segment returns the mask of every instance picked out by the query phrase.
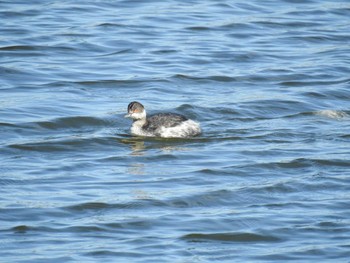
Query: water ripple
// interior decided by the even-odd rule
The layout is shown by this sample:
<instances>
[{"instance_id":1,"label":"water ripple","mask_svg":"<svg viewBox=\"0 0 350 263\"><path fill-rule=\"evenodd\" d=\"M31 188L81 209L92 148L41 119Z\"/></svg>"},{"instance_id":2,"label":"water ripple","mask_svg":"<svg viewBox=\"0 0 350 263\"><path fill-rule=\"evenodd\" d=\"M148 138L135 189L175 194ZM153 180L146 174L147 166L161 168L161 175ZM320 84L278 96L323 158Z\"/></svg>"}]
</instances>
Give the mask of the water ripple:
<instances>
[{"instance_id":1,"label":"water ripple","mask_svg":"<svg viewBox=\"0 0 350 263\"><path fill-rule=\"evenodd\" d=\"M89 262L106 261L161 262L238 261L249 262L297 260L302 262L319 261L341 262L349 259L349 146L349 28L350 6L347 1L294 0L237 2L221 1L49 1L34 1L1 1L0 6L2 41L0 48L0 119L1 255L3 261ZM203 134L195 138L175 139L136 137L129 133L131 122L123 117L129 101L143 101L148 113L173 112L183 114L202 123Z\"/></svg>"}]
</instances>

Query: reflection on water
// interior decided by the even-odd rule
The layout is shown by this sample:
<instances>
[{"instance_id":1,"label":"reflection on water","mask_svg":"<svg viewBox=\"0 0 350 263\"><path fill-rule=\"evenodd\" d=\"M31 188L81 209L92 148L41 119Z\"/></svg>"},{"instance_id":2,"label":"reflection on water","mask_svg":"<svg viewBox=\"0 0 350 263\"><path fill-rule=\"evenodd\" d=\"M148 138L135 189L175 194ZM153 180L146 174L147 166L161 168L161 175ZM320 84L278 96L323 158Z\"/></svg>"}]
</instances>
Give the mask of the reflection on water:
<instances>
[{"instance_id":1,"label":"reflection on water","mask_svg":"<svg viewBox=\"0 0 350 263\"><path fill-rule=\"evenodd\" d=\"M137 138L139 137L133 137L129 138L125 138L118 140L122 143L130 146L131 151L130 155L141 156L144 154L144 150L146 149L145 142L142 138L143 137Z\"/></svg>"},{"instance_id":2,"label":"reflection on water","mask_svg":"<svg viewBox=\"0 0 350 263\"><path fill-rule=\"evenodd\" d=\"M132 137L130 138L126 138L120 139L120 142L124 144L129 145L131 150L130 155L141 156L145 154L147 149L156 149L161 151L165 153L170 153L176 151L189 151L192 149L186 145L192 141L188 140L173 138L164 138L142 137ZM195 150L194 148L191 150Z\"/></svg>"},{"instance_id":3,"label":"reflection on water","mask_svg":"<svg viewBox=\"0 0 350 263\"><path fill-rule=\"evenodd\" d=\"M139 137L132 137L130 138L126 138L119 140L124 144L128 145L130 147L130 151L129 155L137 157L146 157L147 161L147 155L153 155L155 149L159 154L163 154L171 156L173 154L175 155L179 152L191 151L195 151L195 148L188 147L186 146L187 140L157 138ZM139 162L133 163L135 162L130 163L127 172L134 175L143 175L148 167L147 168L148 163L145 161L141 163ZM154 171L155 175L160 171ZM162 162L162 159L156 162Z\"/></svg>"},{"instance_id":4,"label":"reflection on water","mask_svg":"<svg viewBox=\"0 0 350 263\"><path fill-rule=\"evenodd\" d=\"M132 195L133 195L135 199L146 200L152 199L152 196L146 191L140 189L136 189L132 191Z\"/></svg>"},{"instance_id":5,"label":"reflection on water","mask_svg":"<svg viewBox=\"0 0 350 263\"><path fill-rule=\"evenodd\" d=\"M144 175L145 171L145 164L141 163L133 163L129 164L129 165L127 169L127 173L133 175Z\"/></svg>"}]
</instances>

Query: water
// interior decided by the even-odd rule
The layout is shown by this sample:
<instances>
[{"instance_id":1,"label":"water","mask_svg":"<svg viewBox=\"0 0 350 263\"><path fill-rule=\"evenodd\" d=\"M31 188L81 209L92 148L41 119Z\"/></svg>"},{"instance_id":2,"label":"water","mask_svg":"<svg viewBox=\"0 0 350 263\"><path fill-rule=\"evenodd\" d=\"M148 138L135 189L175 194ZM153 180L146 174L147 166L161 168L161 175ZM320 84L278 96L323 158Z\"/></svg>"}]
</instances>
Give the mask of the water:
<instances>
[{"instance_id":1,"label":"water","mask_svg":"<svg viewBox=\"0 0 350 263\"><path fill-rule=\"evenodd\" d=\"M349 262L350 258L350 168L350 111L349 106L350 84L350 5L348 1L297 0L271 1L1 1L0 74L0 153L0 201L0 261L5 262L209 262L317 261ZM192 139L133 138L129 133L130 120L124 119L128 102L140 100L150 112L175 111L201 122L204 134Z\"/></svg>"}]
</instances>

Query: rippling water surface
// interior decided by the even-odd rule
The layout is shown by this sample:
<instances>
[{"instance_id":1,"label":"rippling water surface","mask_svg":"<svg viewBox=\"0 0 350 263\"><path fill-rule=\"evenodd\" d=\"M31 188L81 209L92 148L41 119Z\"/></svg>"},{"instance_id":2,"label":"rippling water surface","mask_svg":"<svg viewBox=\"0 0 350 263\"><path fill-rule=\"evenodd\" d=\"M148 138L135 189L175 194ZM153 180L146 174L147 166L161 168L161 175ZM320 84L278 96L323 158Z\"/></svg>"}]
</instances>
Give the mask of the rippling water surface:
<instances>
[{"instance_id":1,"label":"rippling water surface","mask_svg":"<svg viewBox=\"0 0 350 263\"><path fill-rule=\"evenodd\" d=\"M350 258L350 99L350 1L295 0L265 1L174 1L126 1L1 1L0 6L0 133L0 201L0 256L4 262L205 262L317 261L348 262ZM128 102L139 99L146 107L148 112L175 111L201 122L204 134L193 139L165 139L132 137L129 133L130 121L123 118Z\"/></svg>"}]
</instances>

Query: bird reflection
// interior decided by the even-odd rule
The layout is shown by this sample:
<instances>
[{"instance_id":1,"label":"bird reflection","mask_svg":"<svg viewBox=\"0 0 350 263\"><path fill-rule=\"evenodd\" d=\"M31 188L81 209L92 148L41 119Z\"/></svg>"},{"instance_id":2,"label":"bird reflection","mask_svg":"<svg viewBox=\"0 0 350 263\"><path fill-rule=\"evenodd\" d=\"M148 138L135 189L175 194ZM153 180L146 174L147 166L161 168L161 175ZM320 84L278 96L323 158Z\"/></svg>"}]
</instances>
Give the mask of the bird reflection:
<instances>
[{"instance_id":1,"label":"bird reflection","mask_svg":"<svg viewBox=\"0 0 350 263\"><path fill-rule=\"evenodd\" d=\"M127 137L129 138L124 138L120 140L120 142L129 146L130 150L129 156L146 156L149 150L156 149L161 151L160 156L163 154L173 154L173 152L178 151L184 152L185 151L189 151L192 149L189 147L184 147L182 141L175 139L151 138L139 137ZM127 169L127 173L134 175L145 175L147 167L151 165L152 167L152 163L150 163L146 160L137 158L135 158L135 162L129 164Z\"/></svg>"}]
</instances>

